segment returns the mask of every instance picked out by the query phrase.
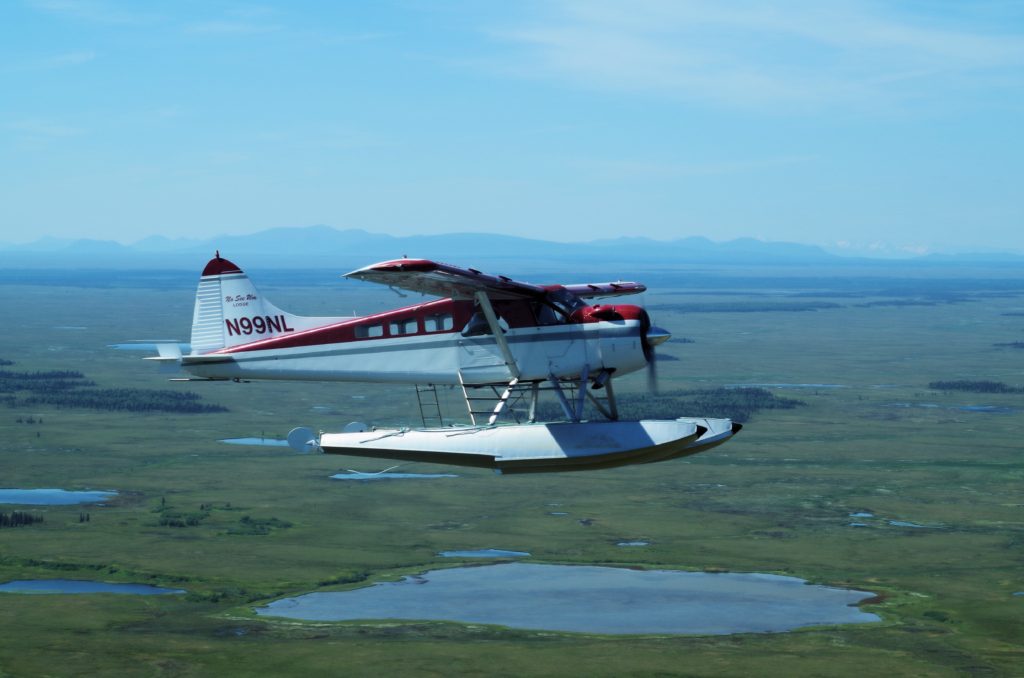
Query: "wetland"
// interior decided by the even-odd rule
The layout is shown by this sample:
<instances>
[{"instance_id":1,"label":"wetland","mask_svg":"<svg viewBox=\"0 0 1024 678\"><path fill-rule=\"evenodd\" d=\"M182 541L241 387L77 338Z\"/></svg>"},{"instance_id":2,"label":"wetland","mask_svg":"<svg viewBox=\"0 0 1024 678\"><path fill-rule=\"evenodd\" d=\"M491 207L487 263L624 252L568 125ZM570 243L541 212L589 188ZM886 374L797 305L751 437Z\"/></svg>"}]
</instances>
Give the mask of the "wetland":
<instances>
[{"instance_id":1,"label":"wetland","mask_svg":"<svg viewBox=\"0 0 1024 678\"><path fill-rule=\"evenodd\" d=\"M692 340L658 347L676 359L659 363L662 396L648 394L642 374L616 380L616 391L636 404L697 417L730 385L766 390L778 400L744 394L745 429L724 446L678 461L584 473L510 476L424 464L403 465L394 483L385 474L347 471L390 467L337 457L290 454L276 446L223 444L222 438L283 439L295 425L335 431L350 420L391 427L416 425L414 392L365 384L171 383L136 351L106 348L136 337L184 337L192 317L195 271L124 274L113 287L106 275L68 271L0 276L0 305L20 321L0 336L0 477L8 488L117 488L117 496L90 504L37 504L30 508L46 519L0 530L0 582L63 578L187 590L179 595L4 595L0 611L0 672L13 675L322 674L346 665L354 674L484 672L508 665L519 675L640 675L686 671L694 675L1017 675L1024 660L1020 631L1023 616L1024 458L1023 353L1008 346L1024 338L1024 275L1014 269L874 268L866 271L783 269L640 270L628 264L614 268L648 284L647 306L659 305L656 323ZM881 618L874 623L813 626L770 634L618 636L446 621L305 622L258 615L252 608L311 593L349 592L461 563L444 552L482 550L497 545L531 554L515 564L722 573L764 572L831 588L877 593L850 609ZM278 306L301 314L372 313L398 305L389 290L347 286L331 271L278 272L249 270ZM454 393L443 391L440 404L445 418L466 417ZM977 391L929 388L932 382L1007 385ZM529 274L537 282L560 280L559 270ZM803 404L766 409L751 406L797 399ZM576 272L580 278L606 279L604 269ZM793 305L793 299L809 295L821 305ZM894 403L927 403L937 407L893 407ZM728 308L746 295L758 303ZM146 407L124 409L135 398Z\"/></svg>"},{"instance_id":2,"label":"wetland","mask_svg":"<svg viewBox=\"0 0 1024 678\"><path fill-rule=\"evenodd\" d=\"M761 574L682 572L601 567L513 563L501 565L435 570L364 588L340 592L320 592L279 600L257 609L257 614L312 621L347 621L365 619L442 620L478 624L494 624L514 628L620 635L649 634L687 634L716 635L781 632L805 626L877 622L880 617L856 609L857 602L875 596L871 593L816 586L796 578Z\"/></svg>"}]
</instances>

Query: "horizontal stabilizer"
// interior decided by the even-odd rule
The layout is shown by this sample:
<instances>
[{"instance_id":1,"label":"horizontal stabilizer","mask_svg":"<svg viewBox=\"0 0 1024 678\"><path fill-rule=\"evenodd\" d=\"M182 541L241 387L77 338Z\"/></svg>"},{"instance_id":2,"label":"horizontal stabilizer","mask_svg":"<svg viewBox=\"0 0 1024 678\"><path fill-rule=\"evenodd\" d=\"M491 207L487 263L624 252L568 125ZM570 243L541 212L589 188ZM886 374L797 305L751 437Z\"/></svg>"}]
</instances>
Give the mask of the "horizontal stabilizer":
<instances>
[{"instance_id":1,"label":"horizontal stabilizer","mask_svg":"<svg viewBox=\"0 0 1024 678\"><path fill-rule=\"evenodd\" d=\"M234 362L234 358L232 356L220 354L209 354L205 355L195 355L183 356L181 359L183 365L192 365L214 363L225 363Z\"/></svg>"},{"instance_id":2,"label":"horizontal stabilizer","mask_svg":"<svg viewBox=\"0 0 1024 678\"><path fill-rule=\"evenodd\" d=\"M227 378L212 378L190 377L184 378L175 378L169 379L169 381L176 382L196 382L200 381L204 382L213 381L227 381Z\"/></svg>"}]
</instances>

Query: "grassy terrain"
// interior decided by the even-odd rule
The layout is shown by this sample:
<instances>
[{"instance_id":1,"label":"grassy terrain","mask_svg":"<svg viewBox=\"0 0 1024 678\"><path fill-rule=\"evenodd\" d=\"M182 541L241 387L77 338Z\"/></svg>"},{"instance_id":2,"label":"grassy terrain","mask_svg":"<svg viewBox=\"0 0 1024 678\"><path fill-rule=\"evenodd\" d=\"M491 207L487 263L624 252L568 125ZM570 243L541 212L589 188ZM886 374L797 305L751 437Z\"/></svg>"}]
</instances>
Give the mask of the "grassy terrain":
<instances>
[{"instance_id":1,"label":"grassy terrain","mask_svg":"<svg viewBox=\"0 0 1024 678\"><path fill-rule=\"evenodd\" d=\"M346 468L374 471L390 463L221 444L220 437L283 436L295 424L336 430L349 421L415 424L413 390L354 384L170 384L137 354L104 348L123 339L188 338L194 277L167 290L128 278L109 288L0 284L7 326L0 343L6 371L79 370L99 388L171 388L196 392L229 412L201 414L133 414L76 409L0 407L0 487L119 490L117 499L104 506L32 507L44 522L0 531L0 579L58 577L162 584L188 589L186 597L0 595L0 675L119 675L485 673L516 675L1019 675L1024 664L1024 595L1024 516L1024 401L1020 394L930 390L929 382L963 380L1024 385L1020 352L992 345L1024 336L1024 283L1008 274L995 282L934 271L907 279L781 277L743 280L721 273L699 290L678 274L656 273L660 288L645 295L658 323L695 343L667 343L658 349L679 359L658 366L664 392L758 384L807 406L756 413L738 438L710 452L674 462L586 473L497 477L488 471L457 469L458 479L341 483L327 477ZM459 562L435 556L439 551L476 548L527 550L535 562L638 565L642 567L772 572L877 592L880 624L810 629L783 634L712 637L604 637L440 623L289 623L253 617L251 603L326 587L347 587ZM278 306L304 314L368 312L410 302L385 291L344 283L264 289ZM645 378L639 374L616 382L618 392L643 391ZM1001 406L1012 412L988 413L958 409L974 405ZM462 416L457 400L445 394L445 416ZM649 547L622 549L617 541L650 540ZM415 464L402 470L451 471Z\"/></svg>"}]
</instances>

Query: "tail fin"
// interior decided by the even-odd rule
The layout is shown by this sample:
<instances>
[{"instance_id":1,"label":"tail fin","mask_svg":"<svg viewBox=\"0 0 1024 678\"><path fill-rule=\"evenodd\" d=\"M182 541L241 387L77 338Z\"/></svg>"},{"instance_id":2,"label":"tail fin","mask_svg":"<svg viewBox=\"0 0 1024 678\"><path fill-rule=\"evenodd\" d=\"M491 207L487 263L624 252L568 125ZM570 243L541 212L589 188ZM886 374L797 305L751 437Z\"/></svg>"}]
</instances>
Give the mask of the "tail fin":
<instances>
[{"instance_id":1,"label":"tail fin","mask_svg":"<svg viewBox=\"0 0 1024 678\"><path fill-rule=\"evenodd\" d=\"M314 318L297 316L281 310L262 297L244 272L233 263L221 257L218 251L203 270L196 294L191 337L192 354L201 354L307 329L335 322L341 318Z\"/></svg>"}]
</instances>

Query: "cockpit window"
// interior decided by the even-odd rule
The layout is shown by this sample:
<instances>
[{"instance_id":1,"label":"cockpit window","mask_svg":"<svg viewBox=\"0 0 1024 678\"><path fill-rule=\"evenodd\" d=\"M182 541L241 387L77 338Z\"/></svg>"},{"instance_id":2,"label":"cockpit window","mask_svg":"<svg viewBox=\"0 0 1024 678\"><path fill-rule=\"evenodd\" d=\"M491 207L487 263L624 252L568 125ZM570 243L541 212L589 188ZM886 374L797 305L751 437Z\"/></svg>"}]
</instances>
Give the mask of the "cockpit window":
<instances>
[{"instance_id":1,"label":"cockpit window","mask_svg":"<svg viewBox=\"0 0 1024 678\"><path fill-rule=\"evenodd\" d=\"M547 295L547 301L561 311L567 316L572 314L575 311L586 306L586 303L578 297L565 289L556 289L551 291Z\"/></svg>"}]
</instances>

